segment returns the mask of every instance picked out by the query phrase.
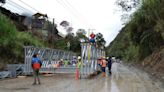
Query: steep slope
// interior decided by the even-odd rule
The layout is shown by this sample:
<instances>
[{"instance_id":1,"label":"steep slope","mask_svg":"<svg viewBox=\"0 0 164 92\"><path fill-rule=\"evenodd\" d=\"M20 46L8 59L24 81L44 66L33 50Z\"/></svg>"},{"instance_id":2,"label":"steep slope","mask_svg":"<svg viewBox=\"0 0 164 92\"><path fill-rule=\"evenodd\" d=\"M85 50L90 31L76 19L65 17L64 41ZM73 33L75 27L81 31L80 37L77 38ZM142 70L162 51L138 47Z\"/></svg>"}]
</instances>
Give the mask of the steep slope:
<instances>
[{"instance_id":1,"label":"steep slope","mask_svg":"<svg viewBox=\"0 0 164 92\"><path fill-rule=\"evenodd\" d=\"M23 62L24 59L23 58L24 54L22 53L24 52L23 47L25 45L30 45L37 46L41 47L44 46L43 42L37 38L32 36L32 35L29 34L24 32L19 32L17 31L15 26L13 22L2 14L0 12L0 68L3 68L1 67L8 63L16 63ZM31 39L32 38L34 39Z\"/></svg>"},{"instance_id":2,"label":"steep slope","mask_svg":"<svg viewBox=\"0 0 164 92\"><path fill-rule=\"evenodd\" d=\"M163 72L164 68L164 47L160 48L159 50L155 51L149 56L145 58L142 64L143 66L155 72L162 73L164 74L164 70Z\"/></svg>"},{"instance_id":3,"label":"steep slope","mask_svg":"<svg viewBox=\"0 0 164 92\"><path fill-rule=\"evenodd\" d=\"M157 75L162 75L164 74L163 70L164 70L164 26L164 0L142 0L142 4L138 10L133 14L130 20L120 32L114 40L108 47L107 50L109 55L117 56L122 57L123 60L129 62L135 62L140 65L138 66L142 66L146 69L151 73L157 73Z\"/></svg>"},{"instance_id":4,"label":"steep slope","mask_svg":"<svg viewBox=\"0 0 164 92\"><path fill-rule=\"evenodd\" d=\"M134 59L135 58L130 59L128 58L124 58L129 56L132 57L132 56L136 55L135 57L136 57L135 59L143 60L145 58L150 55L159 48L164 45L164 23L164 16L163 18L164 10L164 1L162 0L143 0L142 3L141 7L133 14L130 20L120 32L116 38L109 46L109 53L113 55L120 56L121 56L127 61ZM129 55L133 55L131 56ZM116 53L117 52L119 53ZM115 53L117 54L114 54Z\"/></svg>"}]
</instances>

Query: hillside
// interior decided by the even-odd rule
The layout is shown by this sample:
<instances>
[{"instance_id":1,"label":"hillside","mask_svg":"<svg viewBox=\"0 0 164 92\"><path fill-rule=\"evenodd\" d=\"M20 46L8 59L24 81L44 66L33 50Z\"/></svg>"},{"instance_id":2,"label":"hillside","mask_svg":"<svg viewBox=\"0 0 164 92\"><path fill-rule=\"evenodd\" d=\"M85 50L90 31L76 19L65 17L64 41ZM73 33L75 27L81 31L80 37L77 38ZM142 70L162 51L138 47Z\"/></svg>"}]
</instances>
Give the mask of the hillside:
<instances>
[{"instance_id":1,"label":"hillside","mask_svg":"<svg viewBox=\"0 0 164 92\"><path fill-rule=\"evenodd\" d=\"M38 38L35 37L30 34L25 32L21 32L17 31L17 30L13 22L5 16L4 15L0 13L0 68L3 68L5 64L10 63L22 63L24 59L23 60L24 55L24 51L23 46L26 45L31 45L40 47L44 47L43 41ZM34 39L31 39L32 38Z\"/></svg>"},{"instance_id":2,"label":"hillside","mask_svg":"<svg viewBox=\"0 0 164 92\"><path fill-rule=\"evenodd\" d=\"M0 13L0 70L2 70L5 66L7 64L24 63L24 46L31 46L40 47L53 48L57 49L68 50L67 46L67 42L69 41L71 45L69 49L69 50L78 53L76 54L80 54L80 44L79 37L77 36L67 35L67 37L65 38L59 37L59 35L55 32L59 31L55 28L54 27L55 31L52 31L53 28L52 25L48 25L48 37L45 37L43 40L44 35L42 31L40 30L32 30L32 32L24 31L22 33L22 30L18 28L23 26L18 24L17 25L17 20L12 20L11 17L8 16L4 14ZM48 24L50 24L49 21ZM46 29L45 31L47 31ZM85 36L84 37L85 39ZM68 37L70 38L67 38Z\"/></svg>"},{"instance_id":3,"label":"hillside","mask_svg":"<svg viewBox=\"0 0 164 92\"><path fill-rule=\"evenodd\" d=\"M164 75L164 70L163 72L164 68L164 47L162 47L156 51L154 51L151 55L147 57L143 60L142 65L143 66L147 68L147 70L152 70L152 73L162 75L160 76Z\"/></svg>"},{"instance_id":4,"label":"hillside","mask_svg":"<svg viewBox=\"0 0 164 92\"><path fill-rule=\"evenodd\" d=\"M164 67L164 60L163 58L164 48L163 49L164 42L164 2L163 0L142 0L142 4L139 8L132 16L130 20L120 32L110 45L107 47L108 55L119 57L123 59L124 61L132 63L133 62L135 62L141 65L145 68L148 68L150 72L151 71L163 73Z\"/></svg>"}]
</instances>

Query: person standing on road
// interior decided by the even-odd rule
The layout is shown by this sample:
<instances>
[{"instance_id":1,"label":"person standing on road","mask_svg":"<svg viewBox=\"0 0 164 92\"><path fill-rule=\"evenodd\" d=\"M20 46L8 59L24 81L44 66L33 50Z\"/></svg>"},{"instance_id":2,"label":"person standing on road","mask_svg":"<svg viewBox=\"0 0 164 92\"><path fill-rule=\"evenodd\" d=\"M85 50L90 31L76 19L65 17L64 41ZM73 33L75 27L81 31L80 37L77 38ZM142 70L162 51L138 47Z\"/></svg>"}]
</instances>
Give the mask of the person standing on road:
<instances>
[{"instance_id":1,"label":"person standing on road","mask_svg":"<svg viewBox=\"0 0 164 92\"><path fill-rule=\"evenodd\" d=\"M106 58L104 57L103 56L101 60L103 61L101 61L102 63L101 67L102 65L102 76L105 77L106 75L106 70L105 72L107 63L106 60Z\"/></svg>"},{"instance_id":2,"label":"person standing on road","mask_svg":"<svg viewBox=\"0 0 164 92\"><path fill-rule=\"evenodd\" d=\"M42 64L41 60L37 57L37 54L34 54L33 56L31 65L33 70L34 80L33 84L34 86L37 82L38 79L38 84L41 84L39 76L39 71L42 65Z\"/></svg>"},{"instance_id":3,"label":"person standing on road","mask_svg":"<svg viewBox=\"0 0 164 92\"><path fill-rule=\"evenodd\" d=\"M77 60L76 56L75 58L74 56L72 61L73 62L71 62L73 66L76 66Z\"/></svg>"},{"instance_id":4,"label":"person standing on road","mask_svg":"<svg viewBox=\"0 0 164 92\"><path fill-rule=\"evenodd\" d=\"M78 59L76 67L75 79L77 80L78 79L81 77L80 74L80 69L82 64L81 59L80 55L79 57L78 55Z\"/></svg>"},{"instance_id":5,"label":"person standing on road","mask_svg":"<svg viewBox=\"0 0 164 92\"><path fill-rule=\"evenodd\" d=\"M65 59L64 61L64 65L65 67L69 65L69 63L68 59Z\"/></svg>"},{"instance_id":6,"label":"person standing on road","mask_svg":"<svg viewBox=\"0 0 164 92\"><path fill-rule=\"evenodd\" d=\"M111 57L107 57L107 65L109 72L110 76L111 75L111 71L112 63Z\"/></svg>"}]
</instances>

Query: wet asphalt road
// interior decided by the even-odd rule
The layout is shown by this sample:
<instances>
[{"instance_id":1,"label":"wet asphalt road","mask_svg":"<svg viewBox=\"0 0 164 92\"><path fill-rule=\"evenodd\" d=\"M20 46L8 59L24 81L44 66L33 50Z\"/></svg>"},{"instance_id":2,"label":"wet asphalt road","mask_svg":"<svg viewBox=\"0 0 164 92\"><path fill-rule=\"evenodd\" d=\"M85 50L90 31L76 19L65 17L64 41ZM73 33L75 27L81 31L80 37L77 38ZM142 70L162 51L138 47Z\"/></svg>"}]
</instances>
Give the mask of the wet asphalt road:
<instances>
[{"instance_id":1,"label":"wet asphalt road","mask_svg":"<svg viewBox=\"0 0 164 92\"><path fill-rule=\"evenodd\" d=\"M42 84L40 85L32 85L33 79L33 77L18 78L10 79L0 80L0 92L164 92L164 89L161 88L159 84L161 83L159 82L154 82L150 79L146 73L142 72L137 69L133 68L131 68L115 63L113 65L113 72L112 76L107 77L103 77L100 75L97 76L90 79L85 79L75 80L74 75L57 74L48 76L41 76L41 80Z\"/></svg>"}]
</instances>

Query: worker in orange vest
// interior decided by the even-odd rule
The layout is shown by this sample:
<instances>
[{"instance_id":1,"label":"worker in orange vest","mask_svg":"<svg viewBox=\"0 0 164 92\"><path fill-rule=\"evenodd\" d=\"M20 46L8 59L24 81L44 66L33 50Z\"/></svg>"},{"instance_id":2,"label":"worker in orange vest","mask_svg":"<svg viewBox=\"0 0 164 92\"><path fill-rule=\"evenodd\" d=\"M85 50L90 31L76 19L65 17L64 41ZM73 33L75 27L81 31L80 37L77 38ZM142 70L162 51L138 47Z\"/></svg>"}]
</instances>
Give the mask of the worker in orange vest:
<instances>
[{"instance_id":1,"label":"worker in orange vest","mask_svg":"<svg viewBox=\"0 0 164 92\"><path fill-rule=\"evenodd\" d=\"M107 63L106 60L106 58L104 57L102 57L101 60L102 73L102 76L105 77L106 75L106 70L105 72Z\"/></svg>"},{"instance_id":2,"label":"worker in orange vest","mask_svg":"<svg viewBox=\"0 0 164 92\"><path fill-rule=\"evenodd\" d=\"M33 71L34 78L34 82L33 85L35 85L37 80L38 80L38 84L42 84L40 83L39 72L39 71L42 65L42 61L40 60L41 59L37 57L37 54L34 54L32 60L31 64Z\"/></svg>"}]
</instances>

